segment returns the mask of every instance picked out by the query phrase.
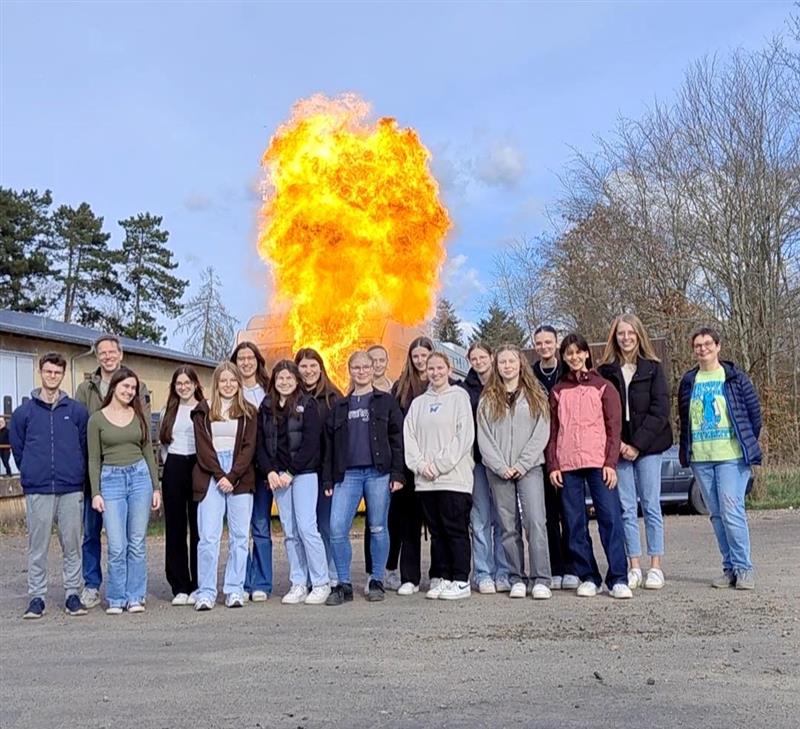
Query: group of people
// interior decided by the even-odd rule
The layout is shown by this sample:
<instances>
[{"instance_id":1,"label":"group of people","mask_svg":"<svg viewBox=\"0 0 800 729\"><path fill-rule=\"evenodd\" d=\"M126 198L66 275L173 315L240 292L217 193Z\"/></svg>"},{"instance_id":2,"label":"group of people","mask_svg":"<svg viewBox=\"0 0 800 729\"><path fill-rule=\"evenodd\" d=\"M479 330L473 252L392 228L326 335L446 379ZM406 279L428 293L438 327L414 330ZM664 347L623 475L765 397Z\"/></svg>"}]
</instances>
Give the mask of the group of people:
<instances>
[{"instance_id":1,"label":"group of people","mask_svg":"<svg viewBox=\"0 0 800 729\"><path fill-rule=\"evenodd\" d=\"M207 393L193 367L184 364L174 371L159 430L161 481L150 437L150 393L134 372L122 364L123 350L117 337L105 334L94 344L99 368L77 388L75 400L60 389L66 368L65 357L53 352L39 359L41 387L11 415L10 439L27 503L29 619L44 615L49 542L54 522L62 545L66 613L80 616L100 603L102 527L107 539L106 613L144 612L147 594L146 532L150 514L163 506L165 521L165 569L175 605L206 611L217 605L220 543L227 518L228 548L222 591L227 608L267 600L273 589L271 510L276 502L284 537L290 585L283 604L340 605L353 600L351 526L362 498L365 503L365 599L383 601L387 589L405 597L420 591L423 525L431 537L426 598L458 601L477 592L547 600L556 588L589 598L607 589L612 598L630 598L636 588L663 589L664 526L660 506L661 456L672 444L669 384L643 324L635 315L623 314L613 322L599 367L595 368L587 340L573 332L559 341L554 327L541 326L533 337L539 359L532 367L518 346L473 344L467 353L471 368L464 381L455 381L450 360L425 336L411 342L399 380L387 379L388 352L380 345L352 353L348 362L349 385L343 394L330 380L319 352L308 348L274 364L270 373L256 344L243 342L215 370ZM710 512L724 570L713 586L754 589L744 497L752 466L759 461L760 402L748 377L731 363L721 361L719 333L704 326L691 337L697 365L683 376L679 386L680 460L692 469ZM609 570L602 577L593 552L585 498L589 489ZM637 504L641 503L649 565L644 570Z\"/></svg>"}]
</instances>

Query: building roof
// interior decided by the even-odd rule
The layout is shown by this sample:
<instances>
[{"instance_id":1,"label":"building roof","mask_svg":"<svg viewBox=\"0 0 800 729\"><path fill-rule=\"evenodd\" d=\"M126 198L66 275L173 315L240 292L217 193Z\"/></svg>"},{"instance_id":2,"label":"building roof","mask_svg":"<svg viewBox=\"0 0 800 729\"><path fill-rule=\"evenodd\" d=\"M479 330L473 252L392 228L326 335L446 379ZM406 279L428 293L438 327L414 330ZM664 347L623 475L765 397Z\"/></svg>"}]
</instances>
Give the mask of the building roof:
<instances>
[{"instance_id":1,"label":"building roof","mask_svg":"<svg viewBox=\"0 0 800 729\"><path fill-rule=\"evenodd\" d=\"M87 346L88 350L103 332L98 330L37 315L4 309L0 309L0 333L12 334L47 340ZM218 364L215 360L124 337L119 337L124 352L144 356L209 367L214 367Z\"/></svg>"}]
</instances>

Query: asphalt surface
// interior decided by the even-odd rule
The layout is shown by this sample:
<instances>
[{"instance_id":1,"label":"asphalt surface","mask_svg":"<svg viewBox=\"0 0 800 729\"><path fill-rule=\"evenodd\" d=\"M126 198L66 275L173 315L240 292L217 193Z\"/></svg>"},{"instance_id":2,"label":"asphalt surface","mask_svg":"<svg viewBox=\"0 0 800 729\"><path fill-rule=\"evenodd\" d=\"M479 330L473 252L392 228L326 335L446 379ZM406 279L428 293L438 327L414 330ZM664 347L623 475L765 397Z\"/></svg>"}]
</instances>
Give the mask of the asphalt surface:
<instances>
[{"instance_id":1,"label":"asphalt surface","mask_svg":"<svg viewBox=\"0 0 800 729\"><path fill-rule=\"evenodd\" d=\"M506 595L478 596L452 603L389 594L384 603L368 604L359 593L353 603L339 607L282 606L278 599L232 611L219 604L210 614L169 606L171 595L162 573L163 539L149 540L150 592L146 614L108 617L98 608L85 617L69 618L63 614L58 545L53 539L48 613L39 621L21 621L26 601L24 535L0 536L0 728L5 729L64 727L130 728L387 727L700 727L796 729L800 724L800 512L785 511L750 514L757 591L712 590L707 582L719 572L716 547L707 517L667 516L667 587L659 592L636 591L633 601L614 601L606 595L581 600L572 592L555 592L551 601L511 600ZM278 542L275 562L278 597L288 588L285 556Z\"/></svg>"}]
</instances>

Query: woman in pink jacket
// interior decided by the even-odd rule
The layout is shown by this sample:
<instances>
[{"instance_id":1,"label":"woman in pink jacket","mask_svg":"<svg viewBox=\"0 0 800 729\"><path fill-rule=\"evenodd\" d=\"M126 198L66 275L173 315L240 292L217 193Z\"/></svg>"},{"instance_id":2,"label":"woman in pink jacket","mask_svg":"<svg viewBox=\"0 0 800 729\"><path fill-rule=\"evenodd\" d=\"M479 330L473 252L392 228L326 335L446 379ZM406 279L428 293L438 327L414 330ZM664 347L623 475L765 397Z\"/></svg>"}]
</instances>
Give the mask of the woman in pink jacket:
<instances>
[{"instance_id":1,"label":"woman in pink jacket","mask_svg":"<svg viewBox=\"0 0 800 729\"><path fill-rule=\"evenodd\" d=\"M574 333L566 336L561 343L560 352L565 372L550 394L551 434L546 453L547 466L552 484L560 489L571 554L580 583L576 593L582 597L592 597L602 590L602 581L593 552L584 498L585 486L589 488L597 517L601 540L608 563L606 583L613 598L632 598L632 593L627 584L627 569L620 501L616 488L617 481L616 468L620 450L621 412L620 397L614 386L593 370L589 345L583 337Z\"/></svg>"}]
</instances>

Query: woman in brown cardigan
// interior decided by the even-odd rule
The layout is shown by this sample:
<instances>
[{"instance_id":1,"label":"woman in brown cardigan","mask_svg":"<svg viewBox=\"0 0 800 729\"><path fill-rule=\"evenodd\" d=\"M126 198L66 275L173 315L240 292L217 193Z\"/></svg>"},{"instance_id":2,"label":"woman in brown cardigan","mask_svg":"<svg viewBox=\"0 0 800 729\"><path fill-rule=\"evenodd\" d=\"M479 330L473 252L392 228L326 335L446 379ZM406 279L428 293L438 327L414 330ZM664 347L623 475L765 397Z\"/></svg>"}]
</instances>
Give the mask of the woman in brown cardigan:
<instances>
[{"instance_id":1,"label":"woman in brown cardigan","mask_svg":"<svg viewBox=\"0 0 800 729\"><path fill-rule=\"evenodd\" d=\"M244 398L242 377L236 365L223 361L213 372L211 402L201 401L192 412L197 458L193 473L194 500L199 501L198 514L198 589L190 598L198 611L212 610L217 598L217 569L223 520L227 512L229 547L223 587L226 607L243 607L249 533L255 484L254 459L257 430L256 410Z\"/></svg>"}]
</instances>

